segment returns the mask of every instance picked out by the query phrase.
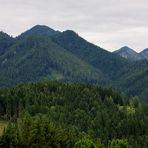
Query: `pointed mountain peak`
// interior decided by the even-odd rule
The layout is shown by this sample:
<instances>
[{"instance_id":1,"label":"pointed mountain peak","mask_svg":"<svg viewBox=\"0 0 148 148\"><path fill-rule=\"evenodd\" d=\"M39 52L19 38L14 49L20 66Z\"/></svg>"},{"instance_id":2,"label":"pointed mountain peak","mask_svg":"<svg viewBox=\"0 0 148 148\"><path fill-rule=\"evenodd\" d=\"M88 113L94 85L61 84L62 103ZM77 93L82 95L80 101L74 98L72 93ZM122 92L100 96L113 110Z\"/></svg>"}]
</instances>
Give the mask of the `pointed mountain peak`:
<instances>
[{"instance_id":1,"label":"pointed mountain peak","mask_svg":"<svg viewBox=\"0 0 148 148\"><path fill-rule=\"evenodd\" d=\"M136 53L138 53L131 48L127 46L125 46L121 48L120 49L115 51L115 53L120 52L128 52L128 51Z\"/></svg>"},{"instance_id":2,"label":"pointed mountain peak","mask_svg":"<svg viewBox=\"0 0 148 148\"><path fill-rule=\"evenodd\" d=\"M140 55L134 50L128 47L129 46L125 46L121 48L120 49L113 52L114 53L129 60L132 61L142 60L140 59L144 58Z\"/></svg>"},{"instance_id":3,"label":"pointed mountain peak","mask_svg":"<svg viewBox=\"0 0 148 148\"><path fill-rule=\"evenodd\" d=\"M140 51L140 55L147 59L148 59L148 48L144 49L141 53Z\"/></svg>"},{"instance_id":4,"label":"pointed mountain peak","mask_svg":"<svg viewBox=\"0 0 148 148\"><path fill-rule=\"evenodd\" d=\"M26 37L32 35L46 35L51 36L56 34L60 32L58 31L56 31L49 27L44 25L35 25L35 26L21 34L20 36L22 37Z\"/></svg>"}]
</instances>

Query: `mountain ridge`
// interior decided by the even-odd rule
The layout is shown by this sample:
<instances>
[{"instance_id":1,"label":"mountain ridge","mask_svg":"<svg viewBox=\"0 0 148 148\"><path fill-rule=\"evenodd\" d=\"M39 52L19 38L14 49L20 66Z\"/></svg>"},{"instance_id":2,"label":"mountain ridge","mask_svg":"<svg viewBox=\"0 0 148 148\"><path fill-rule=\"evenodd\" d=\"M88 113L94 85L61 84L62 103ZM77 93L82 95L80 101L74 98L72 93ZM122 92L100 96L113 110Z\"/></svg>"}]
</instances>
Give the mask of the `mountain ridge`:
<instances>
[{"instance_id":1,"label":"mountain ridge","mask_svg":"<svg viewBox=\"0 0 148 148\"><path fill-rule=\"evenodd\" d=\"M148 93L147 87L148 81L147 68L148 62L144 60L136 61L132 62L120 56L110 52L91 43L87 41L80 36L75 32L71 30L67 30L62 32L56 31L46 26L40 26L36 25L38 26L33 27L25 32L18 37L12 39L14 40L13 44L9 47L5 51L0 57L0 86L10 86L15 85L19 83L23 83L40 81L45 80L56 80L70 82L78 82L96 84L114 88L133 95L136 95L146 100ZM134 84L132 80L134 77L137 82ZM137 86L140 86L142 90L140 93ZM33 28L37 27L37 31Z\"/></svg>"},{"instance_id":2,"label":"mountain ridge","mask_svg":"<svg viewBox=\"0 0 148 148\"><path fill-rule=\"evenodd\" d=\"M125 46L113 52L114 53L118 55L131 61L133 61L142 60L144 57L132 49L127 46Z\"/></svg>"}]
</instances>

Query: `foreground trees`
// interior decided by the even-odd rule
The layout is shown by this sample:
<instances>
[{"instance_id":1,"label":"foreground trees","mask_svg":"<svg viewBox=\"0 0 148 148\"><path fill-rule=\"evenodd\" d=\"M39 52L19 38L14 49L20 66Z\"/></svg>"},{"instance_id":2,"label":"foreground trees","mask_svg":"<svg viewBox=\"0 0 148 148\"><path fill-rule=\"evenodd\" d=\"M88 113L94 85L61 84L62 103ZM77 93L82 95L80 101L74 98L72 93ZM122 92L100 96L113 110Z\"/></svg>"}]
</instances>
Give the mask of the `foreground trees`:
<instances>
[{"instance_id":1,"label":"foreground trees","mask_svg":"<svg viewBox=\"0 0 148 148\"><path fill-rule=\"evenodd\" d=\"M77 135L77 136L73 133L65 129L65 130L61 128L58 127L49 120L46 116L40 115L33 117L31 117L28 113L24 113L17 121L16 123L10 123L0 139L0 147L3 148L103 148L103 145L99 144L97 140L94 142L88 138L87 138L83 135L84 136ZM114 139L108 144L108 148L128 148L128 144L127 140L117 139L118 140Z\"/></svg>"},{"instance_id":2,"label":"foreground trees","mask_svg":"<svg viewBox=\"0 0 148 148\"><path fill-rule=\"evenodd\" d=\"M128 143L126 139L113 139L113 140L109 142L108 147L109 148L129 148L129 147Z\"/></svg>"},{"instance_id":3,"label":"foreground trees","mask_svg":"<svg viewBox=\"0 0 148 148\"><path fill-rule=\"evenodd\" d=\"M13 124L8 127L9 130L6 130L4 134L2 139L3 143L8 140L5 144L9 143L8 141L16 143L21 141L25 143L23 144L35 143L41 140L44 142L48 139L44 138L49 136L44 133L45 129L50 133L46 128L42 128L42 126L46 125L45 119L41 116L46 116L47 123L52 122L54 126L60 128L56 131L61 131L61 129L64 129L64 133L62 132L64 139L67 137L76 137L76 139L67 142L74 146L75 142L76 142L83 138L88 136L95 140L95 145L100 141L106 147L108 146L108 142L114 139L127 139L129 145L135 148L147 148L148 144L148 130L147 126L148 120L148 109L147 105L140 102L137 97L133 98L129 98L116 92L111 89L102 88L93 85L73 84L68 84L56 82L45 82L43 83L38 83L32 84L20 85L14 88L6 89L0 89L0 118L9 120L15 123L17 119L24 111L29 113L31 117L26 117L22 119L17 121L17 124ZM44 134L38 137L42 130ZM59 135L60 132L53 131ZM12 138L8 138L10 134ZM52 136L55 138L52 141L58 136ZM65 128L67 132L65 135ZM54 142L58 144L58 141ZM42 143L41 141L41 145L45 145ZM32 131L31 133L28 131ZM34 140L35 142L31 141Z\"/></svg>"},{"instance_id":4,"label":"foreground trees","mask_svg":"<svg viewBox=\"0 0 148 148\"><path fill-rule=\"evenodd\" d=\"M67 132L59 128L58 128L51 122L46 117L42 116L31 117L29 114L25 113L17 122L16 124L12 123L10 123L8 127L4 132L3 136L1 138L0 143L0 147L3 148L48 148L70 148L74 145L75 139L71 134Z\"/></svg>"},{"instance_id":5,"label":"foreground trees","mask_svg":"<svg viewBox=\"0 0 148 148\"><path fill-rule=\"evenodd\" d=\"M75 143L74 148L96 148L96 146L91 140L87 139L81 139L83 140L79 140L79 141Z\"/></svg>"}]
</instances>

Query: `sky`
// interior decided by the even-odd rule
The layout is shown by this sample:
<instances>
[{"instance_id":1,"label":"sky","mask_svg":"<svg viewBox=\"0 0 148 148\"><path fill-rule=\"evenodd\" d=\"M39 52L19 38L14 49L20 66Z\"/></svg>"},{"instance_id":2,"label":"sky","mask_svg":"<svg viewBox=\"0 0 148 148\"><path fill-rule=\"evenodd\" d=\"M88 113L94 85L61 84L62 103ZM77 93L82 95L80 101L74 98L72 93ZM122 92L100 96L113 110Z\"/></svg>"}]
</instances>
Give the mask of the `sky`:
<instances>
[{"instance_id":1,"label":"sky","mask_svg":"<svg viewBox=\"0 0 148 148\"><path fill-rule=\"evenodd\" d=\"M0 0L0 30L5 32L12 36L16 36L35 25L39 24L42 25L46 25L56 30L64 31L65 30L73 30L81 36L87 40L107 50L112 51L116 50L124 46L128 46L139 52L148 47L148 0Z\"/></svg>"}]
</instances>

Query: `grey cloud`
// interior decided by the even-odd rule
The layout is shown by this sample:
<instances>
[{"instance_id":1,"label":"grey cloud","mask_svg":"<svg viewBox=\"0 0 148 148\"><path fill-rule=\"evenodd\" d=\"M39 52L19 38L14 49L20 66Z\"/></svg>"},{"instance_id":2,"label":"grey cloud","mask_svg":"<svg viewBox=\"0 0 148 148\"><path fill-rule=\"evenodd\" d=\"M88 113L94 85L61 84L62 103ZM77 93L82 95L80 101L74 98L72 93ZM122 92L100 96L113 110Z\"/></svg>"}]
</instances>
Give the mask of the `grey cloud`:
<instances>
[{"instance_id":1,"label":"grey cloud","mask_svg":"<svg viewBox=\"0 0 148 148\"><path fill-rule=\"evenodd\" d=\"M88 40L106 49L111 51L119 48L122 46L126 45L139 51L147 47L148 47L148 41L147 43L148 33L148 22L147 18L148 14L148 0L24 0L0 0L0 17L1 21L0 25L0 29L6 32L15 36L36 24L43 24L48 26L62 31L67 29L71 29L76 31L82 36Z\"/></svg>"}]
</instances>

